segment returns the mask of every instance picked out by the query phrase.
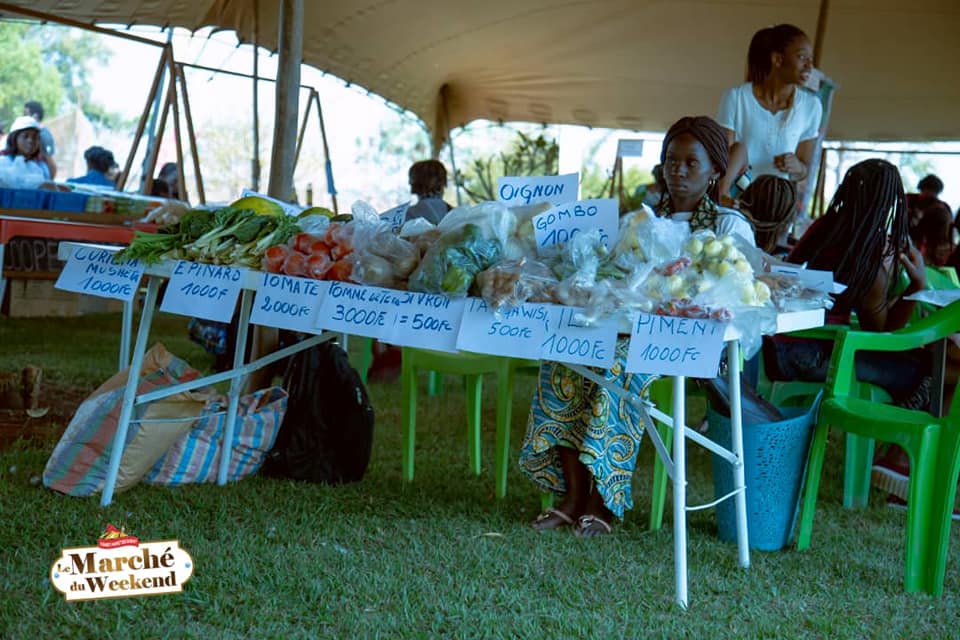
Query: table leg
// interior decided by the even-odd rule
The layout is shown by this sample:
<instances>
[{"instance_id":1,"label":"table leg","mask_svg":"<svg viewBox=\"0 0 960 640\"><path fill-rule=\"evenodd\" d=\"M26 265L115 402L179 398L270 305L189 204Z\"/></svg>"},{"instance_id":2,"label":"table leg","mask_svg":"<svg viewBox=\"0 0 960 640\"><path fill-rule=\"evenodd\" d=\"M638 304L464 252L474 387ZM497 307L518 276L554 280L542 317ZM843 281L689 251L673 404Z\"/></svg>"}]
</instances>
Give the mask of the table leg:
<instances>
[{"instance_id":1,"label":"table leg","mask_svg":"<svg viewBox=\"0 0 960 640\"><path fill-rule=\"evenodd\" d=\"M681 607L686 608L688 603L687 584L687 541L686 518L685 431L686 424L685 413L685 376L674 376L672 393L673 423L673 463L674 467L673 486L675 566L675 579L676 601Z\"/></svg>"},{"instance_id":2,"label":"table leg","mask_svg":"<svg viewBox=\"0 0 960 640\"><path fill-rule=\"evenodd\" d=\"M0 305L1 307L3 302L6 286L6 280L3 275L3 264L5 249L5 243L0 242Z\"/></svg>"},{"instance_id":3,"label":"table leg","mask_svg":"<svg viewBox=\"0 0 960 640\"><path fill-rule=\"evenodd\" d=\"M133 300L123 300L122 324L121 329L118 372L129 366L130 358L130 340L132 332L133 312Z\"/></svg>"},{"instance_id":4,"label":"table leg","mask_svg":"<svg viewBox=\"0 0 960 640\"><path fill-rule=\"evenodd\" d=\"M734 497L736 516L738 552L740 565L748 568L750 564L746 507L743 445L742 434L741 370L740 346L738 341L729 341L727 345L727 358L729 379L731 426L731 450L738 460L733 464L734 487L737 492Z\"/></svg>"},{"instance_id":5,"label":"table leg","mask_svg":"<svg viewBox=\"0 0 960 640\"><path fill-rule=\"evenodd\" d=\"M227 482L230 460L232 456L232 444L236 423L239 399L247 375L237 370L236 376L232 378L228 396L228 407L223 439L221 443L221 455L218 473L218 484L223 486ZM247 336L249 328L249 322L254 292L245 288L242 293L238 331L234 356L233 369L239 370L245 366Z\"/></svg>"},{"instance_id":6,"label":"table leg","mask_svg":"<svg viewBox=\"0 0 960 640\"><path fill-rule=\"evenodd\" d=\"M132 415L142 366L156 301L161 281L159 277L149 276L146 297L140 320L136 342L122 401L121 410L111 452L107 476L101 498L101 506L107 506L111 503L119 468Z\"/></svg>"}]
</instances>

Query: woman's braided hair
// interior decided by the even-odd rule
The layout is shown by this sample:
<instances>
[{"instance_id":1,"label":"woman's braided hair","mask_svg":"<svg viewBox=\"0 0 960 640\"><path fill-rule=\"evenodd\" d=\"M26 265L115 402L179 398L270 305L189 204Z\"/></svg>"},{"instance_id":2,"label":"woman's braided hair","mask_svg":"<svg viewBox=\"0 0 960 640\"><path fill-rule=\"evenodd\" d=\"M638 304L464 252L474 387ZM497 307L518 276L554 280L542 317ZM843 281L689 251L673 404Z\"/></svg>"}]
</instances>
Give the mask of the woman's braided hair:
<instances>
[{"instance_id":1,"label":"woman's braided hair","mask_svg":"<svg viewBox=\"0 0 960 640\"><path fill-rule=\"evenodd\" d=\"M895 271L889 279L888 299L893 299L893 291L898 282L899 254L907 249L909 240L904 189L897 168L889 162L879 159L868 159L855 165L848 170L836 191L822 219L803 236L791 254L791 262L808 262L810 268L832 270L836 281L845 283L847 288L841 299L850 309L857 309L876 279L886 259L892 257Z\"/></svg>"},{"instance_id":2,"label":"woman's braided hair","mask_svg":"<svg viewBox=\"0 0 960 640\"><path fill-rule=\"evenodd\" d=\"M778 237L792 221L797 201L797 190L795 182L771 175L760 175L746 188L739 198L740 210L746 214L754 224L757 246L768 253L775 250Z\"/></svg>"},{"instance_id":3,"label":"woman's braided hair","mask_svg":"<svg viewBox=\"0 0 960 640\"><path fill-rule=\"evenodd\" d=\"M662 145L660 160L661 165L665 164L667 150L671 141L683 134L689 134L702 144L715 170L722 176L726 171L729 159L729 148L725 131L717 122L706 116L690 116L682 118L672 125L665 135ZM713 182L708 190L707 194L715 203L719 200L717 183ZM661 184L663 197L667 197L667 192L665 184Z\"/></svg>"},{"instance_id":4,"label":"woman's braided hair","mask_svg":"<svg viewBox=\"0 0 960 640\"><path fill-rule=\"evenodd\" d=\"M754 34L749 45L747 63L747 81L755 84L763 82L772 71L771 53L784 53L787 46L797 38L802 37L807 38L806 34L796 26L789 24L781 24L761 29Z\"/></svg>"}]
</instances>

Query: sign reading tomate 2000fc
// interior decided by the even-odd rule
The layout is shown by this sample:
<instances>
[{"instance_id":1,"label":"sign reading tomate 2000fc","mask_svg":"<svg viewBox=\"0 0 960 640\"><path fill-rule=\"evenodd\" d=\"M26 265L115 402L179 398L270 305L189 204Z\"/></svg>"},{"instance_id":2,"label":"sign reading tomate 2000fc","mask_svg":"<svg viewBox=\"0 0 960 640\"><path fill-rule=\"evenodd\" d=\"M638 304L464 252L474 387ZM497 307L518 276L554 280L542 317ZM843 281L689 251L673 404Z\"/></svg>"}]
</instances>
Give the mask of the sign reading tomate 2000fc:
<instances>
[{"instance_id":1,"label":"sign reading tomate 2000fc","mask_svg":"<svg viewBox=\"0 0 960 640\"><path fill-rule=\"evenodd\" d=\"M150 542L135 542L109 548L103 546L64 548L61 557L51 566L50 577L53 586L64 594L67 601L132 597L176 593L182 591L184 583L193 575L193 562L188 552L180 548L177 540Z\"/></svg>"}]
</instances>

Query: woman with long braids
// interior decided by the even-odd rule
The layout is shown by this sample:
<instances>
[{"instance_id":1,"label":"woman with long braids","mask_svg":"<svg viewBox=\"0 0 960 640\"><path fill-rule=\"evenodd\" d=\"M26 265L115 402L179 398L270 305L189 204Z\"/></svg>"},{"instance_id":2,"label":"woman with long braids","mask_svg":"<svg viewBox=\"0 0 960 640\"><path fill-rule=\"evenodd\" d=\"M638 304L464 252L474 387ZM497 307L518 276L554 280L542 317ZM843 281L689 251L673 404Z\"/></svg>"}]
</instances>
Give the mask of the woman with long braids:
<instances>
[{"instance_id":1,"label":"woman with long braids","mask_svg":"<svg viewBox=\"0 0 960 640\"><path fill-rule=\"evenodd\" d=\"M632 507L631 480L643 432L641 418L632 404L559 363L545 362L541 366L520 456L520 467L540 488L564 496L556 507L545 510L530 525L539 532L572 525L575 534L587 537L611 533L613 520ZM726 167L728 149L723 130L708 117L686 117L674 124L665 137L661 155L665 193L657 207L659 215L688 222L693 230L708 229L720 234L737 234L752 245L753 231L747 219L734 210L717 206L708 193L716 190L717 180ZM642 395L656 376L627 373L625 369L629 340L619 339L613 368L597 372L606 379L637 395Z\"/></svg>"},{"instance_id":2,"label":"woman with long braids","mask_svg":"<svg viewBox=\"0 0 960 640\"><path fill-rule=\"evenodd\" d=\"M926 287L926 276L922 254L909 240L904 191L897 168L884 160L872 159L858 163L849 169L829 204L826 214L812 225L788 257L789 262L806 263L809 268L833 271L835 280L847 286L828 315L828 323L847 324L855 311L861 329L871 331L892 331L905 326L913 313L915 303L904 298ZM859 352L854 366L858 380L884 387L898 406L925 409L929 407L932 359L928 350L919 349L909 352ZM832 341L808 340L777 336L764 341L764 361L771 380L826 380L833 345ZM890 504L902 506L907 494L908 462L901 448L892 445L874 467L874 483L892 495ZM949 407L957 377L957 348L949 344L944 405ZM904 290L903 279L909 282Z\"/></svg>"},{"instance_id":3,"label":"woman with long braids","mask_svg":"<svg viewBox=\"0 0 960 640\"><path fill-rule=\"evenodd\" d=\"M727 91L721 99L717 119L725 129L731 149L731 167L720 180L720 194L728 194L735 181L749 163L753 177L769 174L794 181L802 188L807 178L822 116L822 106L816 95L801 88L812 72L813 46L806 34L795 25L781 24L757 31L750 42L747 63L747 82Z\"/></svg>"}]
</instances>

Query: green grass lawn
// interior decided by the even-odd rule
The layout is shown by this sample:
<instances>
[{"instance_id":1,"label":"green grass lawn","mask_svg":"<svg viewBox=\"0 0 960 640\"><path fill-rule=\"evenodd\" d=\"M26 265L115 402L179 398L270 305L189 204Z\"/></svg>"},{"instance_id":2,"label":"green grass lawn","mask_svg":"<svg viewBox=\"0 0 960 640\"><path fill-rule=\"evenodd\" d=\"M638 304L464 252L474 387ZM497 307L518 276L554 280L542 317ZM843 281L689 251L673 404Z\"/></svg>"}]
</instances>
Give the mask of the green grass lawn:
<instances>
[{"instance_id":1,"label":"green grass lawn","mask_svg":"<svg viewBox=\"0 0 960 640\"><path fill-rule=\"evenodd\" d=\"M339 488L253 478L224 487L207 485L173 489L138 486L101 509L97 500L65 497L29 483L42 469L55 442L19 442L0 454L0 638L375 638L606 638L675 637L948 638L960 635L960 585L955 528L943 598L902 593L904 514L886 509L878 493L867 510L851 511L840 508L842 444L829 449L811 551L752 552L750 569L739 568L735 546L718 540L713 510L693 512L689 518L689 610L674 605L673 539L669 504L663 531L647 531L653 448L645 444L634 485L636 507L611 537L582 541L563 530L538 535L526 525L539 511L539 495L517 468L511 469L506 500L493 497L494 381L490 378L484 393L484 475L474 478L468 471L464 399L458 379L447 376L442 394L427 401L425 377L421 382L416 479L411 485L401 481L398 386L373 384L369 390L378 414L373 455L365 481ZM64 546L92 545L107 522L121 523L143 540L177 538L194 559L196 571L181 595L69 603L48 583L48 570ZM0 369L17 369L28 361L44 366L48 381L92 389L115 370L118 320L116 315L73 319L27 320L0 319ZM209 367L211 359L186 339L184 319L162 315L154 337L198 367ZM713 499L709 456L693 444L689 448L690 503ZM534 380L521 377L517 382L512 444L516 454Z\"/></svg>"}]
</instances>

